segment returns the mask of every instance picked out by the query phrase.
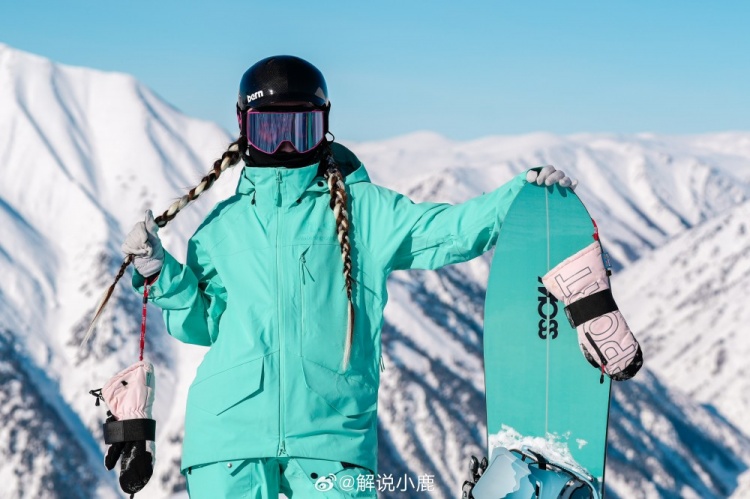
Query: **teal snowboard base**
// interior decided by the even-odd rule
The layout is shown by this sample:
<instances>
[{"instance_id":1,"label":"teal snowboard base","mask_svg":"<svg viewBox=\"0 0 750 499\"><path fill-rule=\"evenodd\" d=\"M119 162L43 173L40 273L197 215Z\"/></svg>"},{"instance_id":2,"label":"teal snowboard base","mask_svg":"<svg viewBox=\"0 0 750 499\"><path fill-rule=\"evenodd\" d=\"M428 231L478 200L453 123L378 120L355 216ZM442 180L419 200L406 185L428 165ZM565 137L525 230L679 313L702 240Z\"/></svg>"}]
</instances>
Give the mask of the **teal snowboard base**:
<instances>
[{"instance_id":1,"label":"teal snowboard base","mask_svg":"<svg viewBox=\"0 0 750 499\"><path fill-rule=\"evenodd\" d=\"M524 186L512 204L501 229L491 267L486 296L484 326L484 349L488 442L489 453L495 447L525 449L542 454L545 458L592 478L601 496L603 492L610 391L610 380L606 376L600 384L600 372L586 361L578 346L577 334L566 318L564 304L548 294L541 281L542 276L566 258L592 243L595 227L587 211L573 191L558 186L544 187L532 183Z\"/></svg>"}]
</instances>

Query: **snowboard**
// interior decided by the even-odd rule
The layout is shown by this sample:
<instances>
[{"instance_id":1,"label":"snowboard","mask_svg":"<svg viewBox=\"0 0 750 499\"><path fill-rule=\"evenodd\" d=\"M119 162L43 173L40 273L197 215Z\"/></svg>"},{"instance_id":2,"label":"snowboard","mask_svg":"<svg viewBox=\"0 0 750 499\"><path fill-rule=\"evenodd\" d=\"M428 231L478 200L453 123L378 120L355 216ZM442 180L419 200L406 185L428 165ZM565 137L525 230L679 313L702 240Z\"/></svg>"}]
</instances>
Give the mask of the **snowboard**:
<instances>
[{"instance_id":1,"label":"snowboard","mask_svg":"<svg viewBox=\"0 0 750 499\"><path fill-rule=\"evenodd\" d=\"M540 278L560 262L592 243L596 228L585 207L572 190L555 185L547 187L530 183L525 185L514 200L501 228L489 274L484 316L484 351L488 444L489 455L492 448L523 449L542 454L547 460L590 478L601 498L603 493L610 394L610 380L588 362L580 351L576 331L567 320L563 303L547 292Z\"/></svg>"}]
</instances>

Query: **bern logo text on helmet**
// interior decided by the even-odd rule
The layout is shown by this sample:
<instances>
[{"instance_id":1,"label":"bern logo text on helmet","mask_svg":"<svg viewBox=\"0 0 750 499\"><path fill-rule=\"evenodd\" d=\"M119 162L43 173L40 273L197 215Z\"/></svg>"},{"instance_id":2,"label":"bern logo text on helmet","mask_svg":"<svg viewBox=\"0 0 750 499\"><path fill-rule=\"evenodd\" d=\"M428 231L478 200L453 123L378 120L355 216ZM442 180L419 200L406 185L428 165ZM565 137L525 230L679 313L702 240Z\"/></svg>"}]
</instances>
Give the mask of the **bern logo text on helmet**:
<instances>
[{"instance_id":1,"label":"bern logo text on helmet","mask_svg":"<svg viewBox=\"0 0 750 499\"><path fill-rule=\"evenodd\" d=\"M259 90L247 96L247 102L249 103L255 100L256 99L264 96L263 90Z\"/></svg>"}]
</instances>

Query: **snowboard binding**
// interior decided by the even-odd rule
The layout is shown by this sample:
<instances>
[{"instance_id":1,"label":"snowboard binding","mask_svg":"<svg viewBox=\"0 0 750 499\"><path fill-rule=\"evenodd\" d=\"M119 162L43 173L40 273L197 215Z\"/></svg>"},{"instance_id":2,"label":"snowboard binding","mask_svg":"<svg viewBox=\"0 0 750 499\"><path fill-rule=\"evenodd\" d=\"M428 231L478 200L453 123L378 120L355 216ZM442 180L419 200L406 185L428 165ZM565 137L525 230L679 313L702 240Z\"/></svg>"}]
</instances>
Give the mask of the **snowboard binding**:
<instances>
[{"instance_id":1,"label":"snowboard binding","mask_svg":"<svg viewBox=\"0 0 750 499\"><path fill-rule=\"evenodd\" d=\"M560 463L556 463L546 458L541 454L525 446L518 448L509 448L497 447L493 449L490 462L484 457L480 463L474 455L470 461L470 480L465 481L462 488L462 499L601 499L595 479L589 475Z\"/></svg>"}]
</instances>

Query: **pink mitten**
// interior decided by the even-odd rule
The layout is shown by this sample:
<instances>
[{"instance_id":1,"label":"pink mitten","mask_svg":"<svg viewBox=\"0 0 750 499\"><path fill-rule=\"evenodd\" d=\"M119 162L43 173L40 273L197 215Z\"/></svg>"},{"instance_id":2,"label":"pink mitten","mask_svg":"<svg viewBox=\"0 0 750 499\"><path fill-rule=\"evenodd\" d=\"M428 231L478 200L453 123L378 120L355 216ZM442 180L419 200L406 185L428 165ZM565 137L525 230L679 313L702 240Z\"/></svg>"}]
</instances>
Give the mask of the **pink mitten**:
<instances>
[{"instance_id":1,"label":"pink mitten","mask_svg":"<svg viewBox=\"0 0 750 499\"><path fill-rule=\"evenodd\" d=\"M579 344L584 355L591 364L601 369L602 373L617 381L630 379L636 374L642 365L643 361L641 348L624 319L615 302L611 292L609 278L603 262L601 246L597 240L593 243L565 260L547 273L542 279L547 290L566 305L565 310L572 327L577 328Z\"/></svg>"},{"instance_id":2,"label":"pink mitten","mask_svg":"<svg viewBox=\"0 0 750 499\"><path fill-rule=\"evenodd\" d=\"M105 457L105 465L107 469L112 470L122 456L119 481L123 492L134 494L142 489L148 482L152 474L155 457L155 430L156 422L152 418L152 408L154 399L155 381L153 367L149 362L141 361L130 366L111 378L101 390L91 392L103 400L109 409L104 429L105 444L111 444Z\"/></svg>"}]
</instances>

